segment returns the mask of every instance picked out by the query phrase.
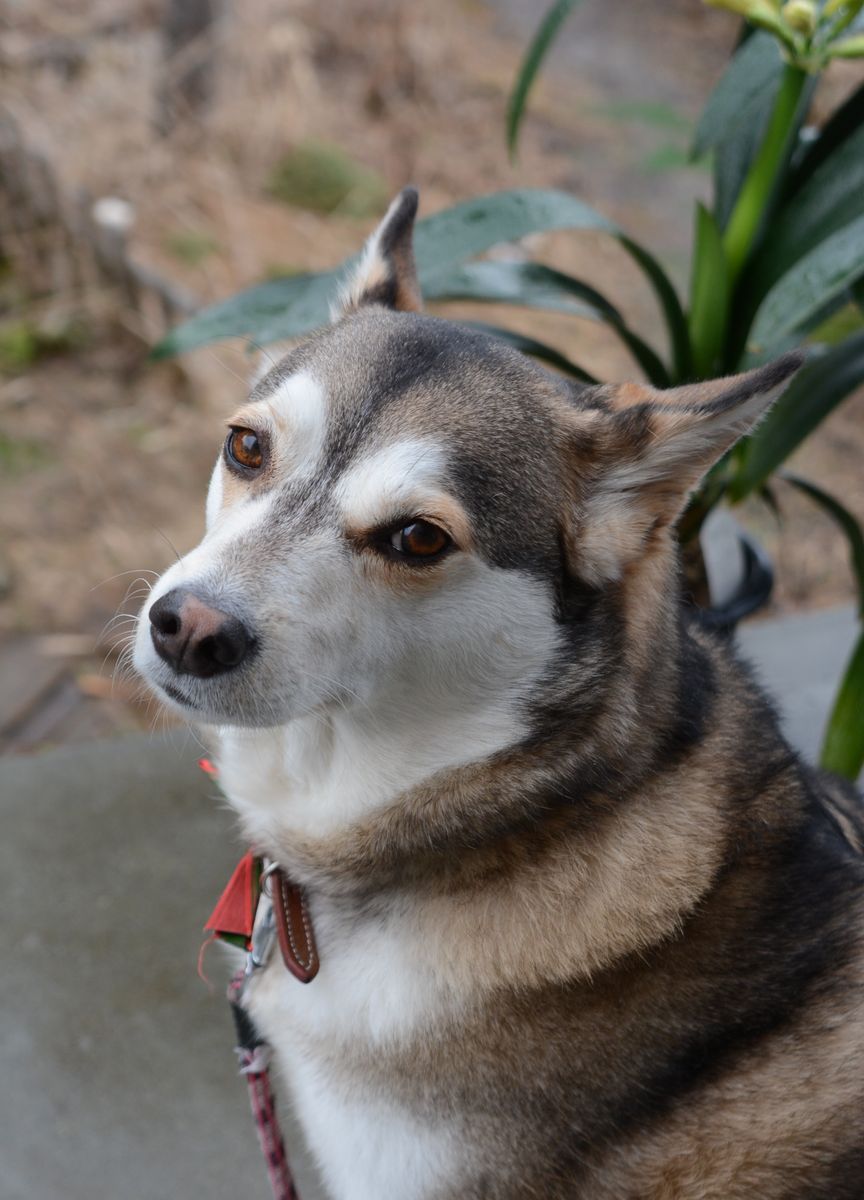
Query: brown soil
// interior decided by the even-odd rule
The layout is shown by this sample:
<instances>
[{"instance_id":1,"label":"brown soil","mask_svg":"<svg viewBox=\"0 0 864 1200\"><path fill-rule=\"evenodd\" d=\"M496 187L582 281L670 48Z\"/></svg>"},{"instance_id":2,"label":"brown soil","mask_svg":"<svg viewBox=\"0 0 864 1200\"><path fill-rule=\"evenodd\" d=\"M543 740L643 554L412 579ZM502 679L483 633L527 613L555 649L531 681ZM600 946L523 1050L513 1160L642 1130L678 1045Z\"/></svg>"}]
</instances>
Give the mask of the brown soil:
<instances>
[{"instance_id":1,"label":"brown soil","mask_svg":"<svg viewBox=\"0 0 864 1200\"><path fill-rule=\"evenodd\" d=\"M687 141L674 116L691 122L724 64L736 27L728 16L689 0L584 6L536 91L516 168L508 162L502 132L508 90L525 41L525 5L456 0L421 6L405 0L251 0L228 11L218 39L214 98L203 117L187 114L169 137L154 130L160 75L159 11L151 0L77 0L59 7L37 0L3 17L1 97L72 190L123 197L136 208L136 257L207 302L278 272L330 266L355 250L373 222L301 211L267 197L266 183L278 157L305 138L333 141L382 174L393 192L409 178L420 185L425 213L482 191L523 185L560 187L576 192L653 246L684 282L693 197L708 192L708 178L698 170L658 170L657 160ZM0 633L74 631L95 639L118 609L134 610L145 572L160 570L199 537L204 490L223 421L242 396L249 363L242 346L219 345L166 365L147 362L148 332L116 293L92 288L30 298L15 245L6 248L16 273L5 289L28 321L83 321L84 344L0 376ZM756 508L746 514L768 541L780 565L777 608L837 603L853 595L844 542L800 497L783 495L784 528ZM618 249L600 236L559 235L533 240L532 253L599 284L646 336L658 338L658 318L650 295ZM864 395L846 402L792 465L833 489L864 517ZM637 371L609 334L588 321L509 310L493 318L541 337L607 379L633 377ZM674 120L639 121L621 114L620 102L658 102ZM193 266L175 252L182 235L205 239L207 250ZM97 660L84 656L79 671L92 680ZM839 71L832 88L848 88L849 75Z\"/></svg>"}]
</instances>

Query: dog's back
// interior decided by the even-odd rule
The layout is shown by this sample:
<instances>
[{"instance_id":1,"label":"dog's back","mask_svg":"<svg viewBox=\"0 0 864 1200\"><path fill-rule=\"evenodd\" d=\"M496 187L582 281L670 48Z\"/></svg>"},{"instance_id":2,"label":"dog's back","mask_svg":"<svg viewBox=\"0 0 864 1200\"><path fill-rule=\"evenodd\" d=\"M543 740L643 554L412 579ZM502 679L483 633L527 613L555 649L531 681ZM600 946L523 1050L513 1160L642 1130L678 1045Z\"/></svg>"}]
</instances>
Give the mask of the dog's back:
<instances>
[{"instance_id":1,"label":"dog's back","mask_svg":"<svg viewBox=\"0 0 864 1200\"><path fill-rule=\"evenodd\" d=\"M234 422L210 489L207 538L161 579L139 632L138 665L171 703L217 729L222 783L252 843L304 887L320 955L320 974L304 988L275 959L252 980L245 998L254 1021L277 1051L302 1124L336 1200L437 1198L631 1200L850 1200L864 1196L864 874L861 809L851 791L804 766L783 740L770 706L727 646L682 609L672 527L697 479L762 413L801 361L794 356L746 375L660 394L634 384L576 390L481 335L421 316L409 241L416 198L403 194L366 253L338 324L299 348L262 381Z\"/></svg>"}]
</instances>

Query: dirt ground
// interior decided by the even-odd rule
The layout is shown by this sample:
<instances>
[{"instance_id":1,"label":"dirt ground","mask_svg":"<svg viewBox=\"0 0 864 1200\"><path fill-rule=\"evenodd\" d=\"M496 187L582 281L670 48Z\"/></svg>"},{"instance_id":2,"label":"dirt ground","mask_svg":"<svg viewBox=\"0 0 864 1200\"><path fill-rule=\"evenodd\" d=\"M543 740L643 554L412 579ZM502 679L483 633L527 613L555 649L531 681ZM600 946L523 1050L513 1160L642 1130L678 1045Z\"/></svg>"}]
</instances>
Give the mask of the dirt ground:
<instances>
[{"instance_id":1,"label":"dirt ground","mask_svg":"<svg viewBox=\"0 0 864 1200\"><path fill-rule=\"evenodd\" d=\"M212 96L200 112L181 111L168 133L158 125L165 80L159 26L162 6L153 0L6 3L0 5L0 102L45 155L70 193L123 198L134 207L133 250L138 260L204 303L270 276L333 265L358 248L375 215L324 214L289 205L271 194L274 168L298 144L335 144L375 174L385 195L410 180L420 185L424 213L486 190L525 185L567 188L601 209L658 252L685 283L693 198L709 191L705 172L679 165L698 109L721 72L735 35L734 20L693 0L640 0L639 4L584 4L535 92L517 166L508 161L502 133L507 94L526 39L543 7L525 0L438 0L433 7L404 0L254 0L225 7L212 47ZM32 637L43 657L50 645L81 692L102 703L132 613L150 577L200 536L203 493L225 419L242 396L249 363L244 346L223 344L166 364L147 361L156 328L126 304L122 294L99 283L36 289L29 277L26 239L0 228L6 267L0 282L0 636ZM767 543L779 567L774 611L846 601L853 595L845 544L823 517L798 496L783 493L784 525L756 505L742 514ZM649 294L616 247L601 237L579 234L534 239L532 254L596 282L646 336L658 336L658 317ZM864 395L842 405L792 465L833 489L864 518ZM510 310L493 318L542 337L605 378L621 379L638 374L613 339L590 321ZM851 83L844 66L837 72L822 105ZM106 722L142 719L137 709L120 707ZM115 694L131 703L132 689L120 679Z\"/></svg>"}]
</instances>

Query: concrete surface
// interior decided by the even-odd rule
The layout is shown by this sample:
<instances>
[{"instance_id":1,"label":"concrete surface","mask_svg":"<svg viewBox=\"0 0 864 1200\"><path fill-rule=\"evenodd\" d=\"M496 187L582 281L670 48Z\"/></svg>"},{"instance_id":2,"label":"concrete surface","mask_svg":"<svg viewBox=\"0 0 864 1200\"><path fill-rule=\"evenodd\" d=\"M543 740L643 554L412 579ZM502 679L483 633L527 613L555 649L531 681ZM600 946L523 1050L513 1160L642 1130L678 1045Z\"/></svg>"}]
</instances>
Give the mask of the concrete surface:
<instances>
[{"instance_id":1,"label":"concrete surface","mask_svg":"<svg viewBox=\"0 0 864 1200\"><path fill-rule=\"evenodd\" d=\"M202 927L240 854L230 818L196 764L199 748L186 734L174 738L137 736L25 757L0 758L0 877L2 884L0 1011L0 1200L184 1200L194 1198L266 1200L270 1193L248 1108L245 1083L236 1075L230 1014L223 994L229 971L218 947L211 947L205 969L215 984L211 993L195 974ZM314 1200L306 1168L302 1200Z\"/></svg>"},{"instance_id":2,"label":"concrete surface","mask_svg":"<svg viewBox=\"0 0 864 1200\"><path fill-rule=\"evenodd\" d=\"M265 1199L270 1194L247 1107L245 1084L235 1075L230 1019L222 992L228 974L217 947L212 948L206 966L215 986L210 993L195 974L202 925L240 853L231 822L212 785L195 765L199 749L189 734L153 738L142 735L25 757L0 758L0 869L3 903L0 1007L0 1200L185 1200L190 1197ZM789 736L812 757L816 753L834 687L853 643L855 619L851 608L750 624L740 634L740 643L784 709ZM307 1165L296 1164L303 1200L321 1196Z\"/></svg>"},{"instance_id":3,"label":"concrete surface","mask_svg":"<svg viewBox=\"0 0 864 1200\"><path fill-rule=\"evenodd\" d=\"M859 627L854 607L831 609L770 620L756 620L745 623L738 632L738 646L756 668L758 676L777 704L782 715L786 737L812 761L817 762L827 720L837 687L858 636Z\"/></svg>"}]
</instances>

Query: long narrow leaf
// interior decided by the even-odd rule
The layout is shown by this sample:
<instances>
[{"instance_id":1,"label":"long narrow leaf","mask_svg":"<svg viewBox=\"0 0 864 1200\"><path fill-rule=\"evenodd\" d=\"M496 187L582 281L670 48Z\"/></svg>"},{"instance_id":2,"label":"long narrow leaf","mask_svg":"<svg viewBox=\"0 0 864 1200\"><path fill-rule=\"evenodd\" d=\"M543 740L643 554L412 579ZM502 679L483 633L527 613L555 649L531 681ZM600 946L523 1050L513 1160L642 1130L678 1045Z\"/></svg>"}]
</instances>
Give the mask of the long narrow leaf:
<instances>
[{"instance_id":1,"label":"long narrow leaf","mask_svg":"<svg viewBox=\"0 0 864 1200\"><path fill-rule=\"evenodd\" d=\"M255 333L262 344L295 334L309 331L327 320L328 307L338 287L339 271L328 271L317 274L304 274L273 280L241 292L220 303L208 307L169 333L152 351L152 358L162 359L226 338ZM272 324L283 330L272 337L262 335Z\"/></svg>"},{"instance_id":2,"label":"long narrow leaf","mask_svg":"<svg viewBox=\"0 0 864 1200\"><path fill-rule=\"evenodd\" d=\"M654 257L642 247L623 234L618 236L622 246L640 267L653 288L666 322L676 383L690 380L692 373L692 356L687 321L676 290L668 276Z\"/></svg>"},{"instance_id":3,"label":"long narrow leaf","mask_svg":"<svg viewBox=\"0 0 864 1200\"><path fill-rule=\"evenodd\" d=\"M676 374L684 376L679 364L686 364L687 326L675 289L657 262L612 222L578 199L559 191L521 188L476 198L430 216L418 224L414 242L422 286L434 288L436 275L503 242L516 241L532 233L568 229L593 229L615 236L645 274L657 294L667 325L677 364ZM167 357L225 337L266 332L269 341L300 335L328 321L328 306L335 293L339 277L356 261L356 256L337 271L281 279L250 289L203 311L171 333L154 351L154 357Z\"/></svg>"},{"instance_id":4,"label":"long narrow leaf","mask_svg":"<svg viewBox=\"0 0 864 1200\"><path fill-rule=\"evenodd\" d=\"M556 0L545 14L527 50L520 66L508 104L507 117L507 144L511 159L515 157L518 136L528 97L540 67L562 25L580 0Z\"/></svg>"},{"instance_id":5,"label":"long narrow leaf","mask_svg":"<svg viewBox=\"0 0 864 1200\"><path fill-rule=\"evenodd\" d=\"M725 230L734 209L744 182L764 140L783 76L783 62L775 39L765 32L753 32L738 48L726 72L708 100L698 127L693 149L694 156L712 148L714 152L714 217L721 231ZM806 108L802 103L796 128ZM795 139L789 138L790 151Z\"/></svg>"},{"instance_id":6,"label":"long narrow leaf","mask_svg":"<svg viewBox=\"0 0 864 1200\"><path fill-rule=\"evenodd\" d=\"M799 328L835 296L846 290L864 271L864 214L828 237L788 270L768 293L757 312L750 338L757 349L769 348L785 336Z\"/></svg>"},{"instance_id":7,"label":"long narrow leaf","mask_svg":"<svg viewBox=\"0 0 864 1200\"><path fill-rule=\"evenodd\" d=\"M862 632L842 680L829 721L821 756L822 766L851 780L856 780L864 764L864 632Z\"/></svg>"},{"instance_id":8,"label":"long narrow leaf","mask_svg":"<svg viewBox=\"0 0 864 1200\"><path fill-rule=\"evenodd\" d=\"M715 369L722 349L728 315L729 281L728 270L720 233L711 213L699 202L696 209L696 228L692 270L691 301L689 328L695 371L698 376L705 377Z\"/></svg>"},{"instance_id":9,"label":"long narrow leaf","mask_svg":"<svg viewBox=\"0 0 864 1200\"><path fill-rule=\"evenodd\" d=\"M725 229L749 169L759 149L770 118L776 89L761 94L747 104L747 119L734 126L727 137L717 144L714 151L714 215L719 227Z\"/></svg>"},{"instance_id":10,"label":"long narrow leaf","mask_svg":"<svg viewBox=\"0 0 864 1200\"><path fill-rule=\"evenodd\" d=\"M779 211L759 251L748 285L761 295L819 243L864 213L864 124L861 124L811 176Z\"/></svg>"},{"instance_id":11,"label":"long narrow leaf","mask_svg":"<svg viewBox=\"0 0 864 1200\"><path fill-rule=\"evenodd\" d=\"M851 564L857 586L859 615L864 616L864 532L859 522L848 509L834 497L813 483L785 470L780 477L806 495L826 513L838 526L846 537L849 544Z\"/></svg>"},{"instance_id":12,"label":"long narrow leaf","mask_svg":"<svg viewBox=\"0 0 864 1200\"><path fill-rule=\"evenodd\" d=\"M499 302L560 311L608 323L621 339L655 386L668 387L670 383L668 372L654 351L628 327L619 311L594 288L566 274L537 263L483 261L465 264L452 268L449 273L437 273L432 284L424 286L424 294L428 300L467 300L483 302Z\"/></svg>"},{"instance_id":13,"label":"long narrow leaf","mask_svg":"<svg viewBox=\"0 0 864 1200\"><path fill-rule=\"evenodd\" d=\"M786 195L790 197L796 193L835 151L840 146L864 124L864 83L832 114L815 141L811 143L790 173L786 188Z\"/></svg>"},{"instance_id":14,"label":"long narrow leaf","mask_svg":"<svg viewBox=\"0 0 864 1200\"><path fill-rule=\"evenodd\" d=\"M501 327L480 322L467 321L462 324L486 333L507 343L521 352L546 362L572 377L588 384L593 384L599 382L595 377L573 362L560 352L537 340Z\"/></svg>"},{"instance_id":15,"label":"long narrow leaf","mask_svg":"<svg viewBox=\"0 0 864 1200\"><path fill-rule=\"evenodd\" d=\"M708 98L696 130L692 150L692 158L698 158L732 136L740 125L749 123L754 103L764 104L766 99L769 108L778 85L783 63L775 38L765 32L755 32L740 45L720 81Z\"/></svg>"},{"instance_id":16,"label":"long narrow leaf","mask_svg":"<svg viewBox=\"0 0 864 1200\"><path fill-rule=\"evenodd\" d=\"M851 336L829 351L816 352L748 440L735 476L730 485L730 499L740 500L762 485L767 479L832 411L864 381L864 333Z\"/></svg>"},{"instance_id":17,"label":"long narrow leaf","mask_svg":"<svg viewBox=\"0 0 864 1200\"><path fill-rule=\"evenodd\" d=\"M592 287L561 272L534 262L485 260L456 265L446 272L437 272L424 288L424 297L428 300L466 300L509 303L556 310L596 319L624 320L617 309Z\"/></svg>"},{"instance_id":18,"label":"long narrow leaf","mask_svg":"<svg viewBox=\"0 0 864 1200\"><path fill-rule=\"evenodd\" d=\"M622 233L613 222L579 199L562 191L526 188L495 192L468 200L436 213L418 223L414 240L415 255L420 273L431 282L434 272L480 254L501 243L516 241L530 234L569 229L592 229L618 236Z\"/></svg>"}]
</instances>

